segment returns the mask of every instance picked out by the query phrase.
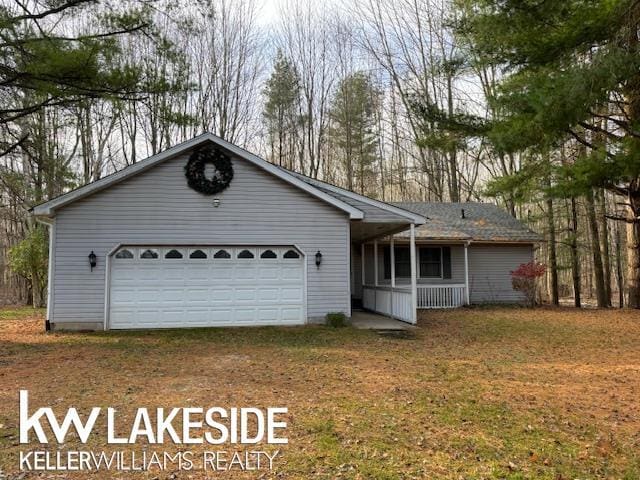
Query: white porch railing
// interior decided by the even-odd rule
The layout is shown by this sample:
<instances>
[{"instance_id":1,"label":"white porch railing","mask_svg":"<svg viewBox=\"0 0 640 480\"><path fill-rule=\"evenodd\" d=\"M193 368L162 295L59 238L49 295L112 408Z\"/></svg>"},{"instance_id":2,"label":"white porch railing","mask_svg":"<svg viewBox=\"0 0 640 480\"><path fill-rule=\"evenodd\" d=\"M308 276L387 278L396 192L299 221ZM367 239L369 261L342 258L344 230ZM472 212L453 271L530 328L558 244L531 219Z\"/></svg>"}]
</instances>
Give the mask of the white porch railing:
<instances>
[{"instance_id":1,"label":"white porch railing","mask_svg":"<svg viewBox=\"0 0 640 480\"><path fill-rule=\"evenodd\" d=\"M363 308L373 311L407 322L412 322L411 307L411 287L397 287L364 285L363 290ZM450 285L417 285L417 309L441 309L461 307L466 304L465 284L454 284Z\"/></svg>"},{"instance_id":2,"label":"white porch railing","mask_svg":"<svg viewBox=\"0 0 640 480\"><path fill-rule=\"evenodd\" d=\"M385 286L365 286L363 288L363 307L368 310L374 311L410 323L412 322L412 301L410 288L404 288Z\"/></svg>"},{"instance_id":3,"label":"white porch railing","mask_svg":"<svg viewBox=\"0 0 640 480\"><path fill-rule=\"evenodd\" d=\"M455 284L451 285L417 285L417 301L418 309L456 308L462 306L466 303L465 284Z\"/></svg>"}]
</instances>

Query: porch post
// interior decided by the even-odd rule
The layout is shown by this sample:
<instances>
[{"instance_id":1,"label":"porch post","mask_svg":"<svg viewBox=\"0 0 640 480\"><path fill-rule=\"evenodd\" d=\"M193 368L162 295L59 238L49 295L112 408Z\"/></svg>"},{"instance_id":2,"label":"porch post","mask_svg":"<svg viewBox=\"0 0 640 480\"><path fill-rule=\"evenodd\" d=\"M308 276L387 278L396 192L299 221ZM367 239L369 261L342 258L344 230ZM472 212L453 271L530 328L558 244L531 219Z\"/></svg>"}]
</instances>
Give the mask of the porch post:
<instances>
[{"instance_id":1,"label":"porch post","mask_svg":"<svg viewBox=\"0 0 640 480\"><path fill-rule=\"evenodd\" d=\"M365 277L365 242L361 243L361 284L364 288L366 278Z\"/></svg>"},{"instance_id":2,"label":"porch post","mask_svg":"<svg viewBox=\"0 0 640 480\"><path fill-rule=\"evenodd\" d=\"M374 282L374 286L377 287L379 283L378 278L378 242L376 238L374 241L374 277L375 275Z\"/></svg>"},{"instance_id":3,"label":"porch post","mask_svg":"<svg viewBox=\"0 0 640 480\"><path fill-rule=\"evenodd\" d=\"M410 252L411 274L411 284L412 306L412 323L415 324L417 323L417 273L416 256L415 233L415 224L412 223L410 227Z\"/></svg>"},{"instance_id":4,"label":"porch post","mask_svg":"<svg viewBox=\"0 0 640 480\"><path fill-rule=\"evenodd\" d=\"M395 236L391 235L390 242L390 256L391 280L391 284L392 288L395 288L396 284L395 269L395 260L394 241L394 237Z\"/></svg>"},{"instance_id":5,"label":"porch post","mask_svg":"<svg viewBox=\"0 0 640 480\"><path fill-rule=\"evenodd\" d=\"M464 245L464 255L465 277L465 304L468 305L470 304L469 280L468 254L468 250L469 242L467 241Z\"/></svg>"},{"instance_id":6,"label":"porch post","mask_svg":"<svg viewBox=\"0 0 640 480\"><path fill-rule=\"evenodd\" d=\"M396 282L395 281L395 257L394 238L393 233L390 237L390 265L391 273L390 271L391 280L390 303L390 317L394 319L394 298Z\"/></svg>"}]
</instances>

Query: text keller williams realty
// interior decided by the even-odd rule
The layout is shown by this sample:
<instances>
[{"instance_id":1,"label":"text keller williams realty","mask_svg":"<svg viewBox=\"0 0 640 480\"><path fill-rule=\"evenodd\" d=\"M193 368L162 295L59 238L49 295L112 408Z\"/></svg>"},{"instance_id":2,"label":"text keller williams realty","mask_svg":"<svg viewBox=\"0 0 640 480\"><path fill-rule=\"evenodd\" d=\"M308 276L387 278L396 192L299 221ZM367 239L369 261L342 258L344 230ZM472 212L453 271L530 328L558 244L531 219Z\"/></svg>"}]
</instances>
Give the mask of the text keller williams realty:
<instances>
[{"instance_id":1,"label":"text keller williams realty","mask_svg":"<svg viewBox=\"0 0 640 480\"><path fill-rule=\"evenodd\" d=\"M190 445L257 444L265 441L269 444L287 444L289 439L277 435L277 431L287 428L287 423L276 418L289 411L284 407L271 407L264 410L256 408L187 407L189 408L156 408L153 416L147 408L138 408L133 422L128 426L118 421L117 412L114 408L106 408L107 444L136 444L139 440L151 445L163 444L165 440L175 444ZM100 469L133 470L146 470L152 467L165 469L168 463L176 464L179 469L190 470L196 467L198 462L190 451L176 453L144 451L138 454L132 452L128 455L124 451L108 453L102 452L78 451L56 452L32 450L20 453L20 470L96 470ZM29 414L28 392L23 389L20 393L20 444L29 444L29 434L32 430L39 443L48 444L49 439L43 426L49 426L58 444L63 444L72 426L81 442L85 445L93 433L97 420L106 414L103 408L93 407L85 423L81 420L76 408L69 408L62 422L58 420L50 407L42 407ZM256 470L262 468L273 469L273 461L279 452L268 452L260 450L232 451L208 451L201 454L199 468L214 470L237 468L245 470ZM176 429L172 423L177 420L181 420L181 428ZM122 435L118 431L128 433Z\"/></svg>"}]
</instances>

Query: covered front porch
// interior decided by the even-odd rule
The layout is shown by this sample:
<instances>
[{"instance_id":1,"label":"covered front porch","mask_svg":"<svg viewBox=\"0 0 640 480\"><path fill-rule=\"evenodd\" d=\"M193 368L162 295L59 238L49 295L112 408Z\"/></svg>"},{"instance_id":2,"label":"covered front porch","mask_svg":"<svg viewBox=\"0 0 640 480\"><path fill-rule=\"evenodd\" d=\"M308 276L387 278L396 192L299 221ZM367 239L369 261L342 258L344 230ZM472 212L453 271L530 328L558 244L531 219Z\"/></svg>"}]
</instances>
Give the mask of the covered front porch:
<instances>
[{"instance_id":1,"label":"covered front porch","mask_svg":"<svg viewBox=\"0 0 640 480\"><path fill-rule=\"evenodd\" d=\"M415 224L409 224L394 231L363 239L359 242L352 242L351 264L352 268L352 296L355 302L365 310L378 313L413 324L417 323L417 310L425 309L456 308L470 303L469 286L469 242L465 240L425 240L416 238ZM360 224L357 228L361 230L367 226Z\"/></svg>"}]
</instances>

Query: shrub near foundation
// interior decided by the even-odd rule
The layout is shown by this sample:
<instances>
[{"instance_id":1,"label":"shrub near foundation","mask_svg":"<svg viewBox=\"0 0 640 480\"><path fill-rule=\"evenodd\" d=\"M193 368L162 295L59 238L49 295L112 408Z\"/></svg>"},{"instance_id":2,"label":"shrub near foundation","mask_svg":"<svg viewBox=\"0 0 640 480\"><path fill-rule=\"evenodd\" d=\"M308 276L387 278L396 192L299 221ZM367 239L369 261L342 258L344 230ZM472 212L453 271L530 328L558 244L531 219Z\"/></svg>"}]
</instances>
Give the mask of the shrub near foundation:
<instances>
[{"instance_id":1,"label":"shrub near foundation","mask_svg":"<svg viewBox=\"0 0 640 480\"><path fill-rule=\"evenodd\" d=\"M335 328L346 327L346 315L342 312L331 312L326 315L326 321L327 325Z\"/></svg>"}]
</instances>

